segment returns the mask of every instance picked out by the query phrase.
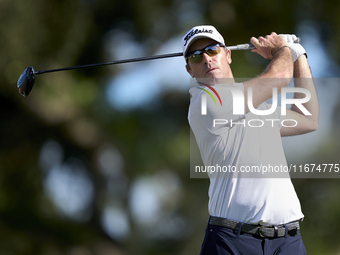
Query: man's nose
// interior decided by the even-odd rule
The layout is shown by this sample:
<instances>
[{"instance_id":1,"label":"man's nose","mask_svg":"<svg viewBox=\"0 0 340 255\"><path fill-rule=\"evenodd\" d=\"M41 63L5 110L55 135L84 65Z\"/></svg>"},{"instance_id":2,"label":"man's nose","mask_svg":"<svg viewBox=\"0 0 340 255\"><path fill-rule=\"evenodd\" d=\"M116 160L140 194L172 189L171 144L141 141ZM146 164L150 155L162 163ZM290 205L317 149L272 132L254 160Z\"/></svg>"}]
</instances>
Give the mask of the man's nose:
<instances>
[{"instance_id":1,"label":"man's nose","mask_svg":"<svg viewBox=\"0 0 340 255\"><path fill-rule=\"evenodd\" d=\"M211 56L209 56L205 51L203 54L203 60L206 64L207 63L211 61Z\"/></svg>"}]
</instances>

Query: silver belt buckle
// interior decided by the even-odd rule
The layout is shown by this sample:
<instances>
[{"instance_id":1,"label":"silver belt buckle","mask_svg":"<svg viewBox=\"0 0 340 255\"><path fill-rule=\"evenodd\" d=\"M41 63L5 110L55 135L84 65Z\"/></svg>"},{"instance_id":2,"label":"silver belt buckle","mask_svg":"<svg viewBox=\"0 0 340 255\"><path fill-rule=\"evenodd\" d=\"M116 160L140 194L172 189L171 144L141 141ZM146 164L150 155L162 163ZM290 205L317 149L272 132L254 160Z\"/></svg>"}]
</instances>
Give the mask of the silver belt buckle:
<instances>
[{"instance_id":1,"label":"silver belt buckle","mask_svg":"<svg viewBox=\"0 0 340 255\"><path fill-rule=\"evenodd\" d=\"M260 225L259 232L260 237L264 238L267 236L263 236L261 230L262 228L273 227L270 225L262 225L261 227Z\"/></svg>"}]
</instances>

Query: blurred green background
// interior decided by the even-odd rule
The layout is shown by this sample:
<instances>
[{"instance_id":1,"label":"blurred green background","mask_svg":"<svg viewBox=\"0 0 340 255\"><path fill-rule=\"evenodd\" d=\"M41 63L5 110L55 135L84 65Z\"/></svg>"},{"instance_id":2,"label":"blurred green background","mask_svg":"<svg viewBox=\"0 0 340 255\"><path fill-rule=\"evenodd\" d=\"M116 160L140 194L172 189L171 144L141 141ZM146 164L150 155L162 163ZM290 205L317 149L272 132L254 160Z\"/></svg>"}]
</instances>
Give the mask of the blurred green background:
<instances>
[{"instance_id":1,"label":"blurred green background","mask_svg":"<svg viewBox=\"0 0 340 255\"><path fill-rule=\"evenodd\" d=\"M339 163L340 140L338 127L340 120L339 84L335 78L339 77L339 53L340 30L339 1L289 0L282 1L166 0L48 0L0 0L0 105L1 128L0 145L0 255L52 255L199 254L208 215L207 202L208 179L190 179L189 127L187 120L189 77L185 72L183 59L179 58L39 75L31 94L24 99L16 90L17 79L26 67L32 66L37 70L41 70L120 59L181 51L180 39L191 27L201 24L213 24L224 36L228 45L244 43L252 36L266 35L273 31L280 33L294 33L300 36L307 51L311 68L316 79L320 103L320 127L317 132L304 136L285 139L284 143L289 163ZM293 179L306 218L302 223L302 233L308 254L340 254L339 238L340 234L340 179ZM245 78L258 76L268 62L249 52L232 52L234 77Z\"/></svg>"}]
</instances>

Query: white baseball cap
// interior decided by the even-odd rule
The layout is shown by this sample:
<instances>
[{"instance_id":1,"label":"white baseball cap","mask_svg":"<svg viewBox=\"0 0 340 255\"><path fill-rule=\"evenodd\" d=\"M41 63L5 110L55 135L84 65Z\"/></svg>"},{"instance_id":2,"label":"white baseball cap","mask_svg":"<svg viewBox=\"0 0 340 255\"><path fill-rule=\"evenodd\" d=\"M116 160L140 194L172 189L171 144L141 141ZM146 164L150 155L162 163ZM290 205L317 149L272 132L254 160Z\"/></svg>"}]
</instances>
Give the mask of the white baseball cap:
<instances>
[{"instance_id":1,"label":"white baseball cap","mask_svg":"<svg viewBox=\"0 0 340 255\"><path fill-rule=\"evenodd\" d=\"M189 30L182 39L182 44L183 54L184 58L187 54L190 47L192 43L198 39L203 38L210 38L221 44L225 45L224 39L221 34L217 31L215 27L210 25L203 25L199 26L196 26Z\"/></svg>"}]
</instances>

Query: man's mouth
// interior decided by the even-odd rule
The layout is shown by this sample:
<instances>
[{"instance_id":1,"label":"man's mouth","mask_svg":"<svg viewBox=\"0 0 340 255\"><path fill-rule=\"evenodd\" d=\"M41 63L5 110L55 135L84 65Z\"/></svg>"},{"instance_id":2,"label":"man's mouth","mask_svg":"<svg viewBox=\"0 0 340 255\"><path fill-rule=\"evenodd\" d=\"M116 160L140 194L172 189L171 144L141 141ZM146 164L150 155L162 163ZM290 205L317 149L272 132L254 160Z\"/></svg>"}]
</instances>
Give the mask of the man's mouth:
<instances>
[{"instance_id":1,"label":"man's mouth","mask_svg":"<svg viewBox=\"0 0 340 255\"><path fill-rule=\"evenodd\" d=\"M218 68L209 68L211 69L207 70L206 75L217 69Z\"/></svg>"}]
</instances>

